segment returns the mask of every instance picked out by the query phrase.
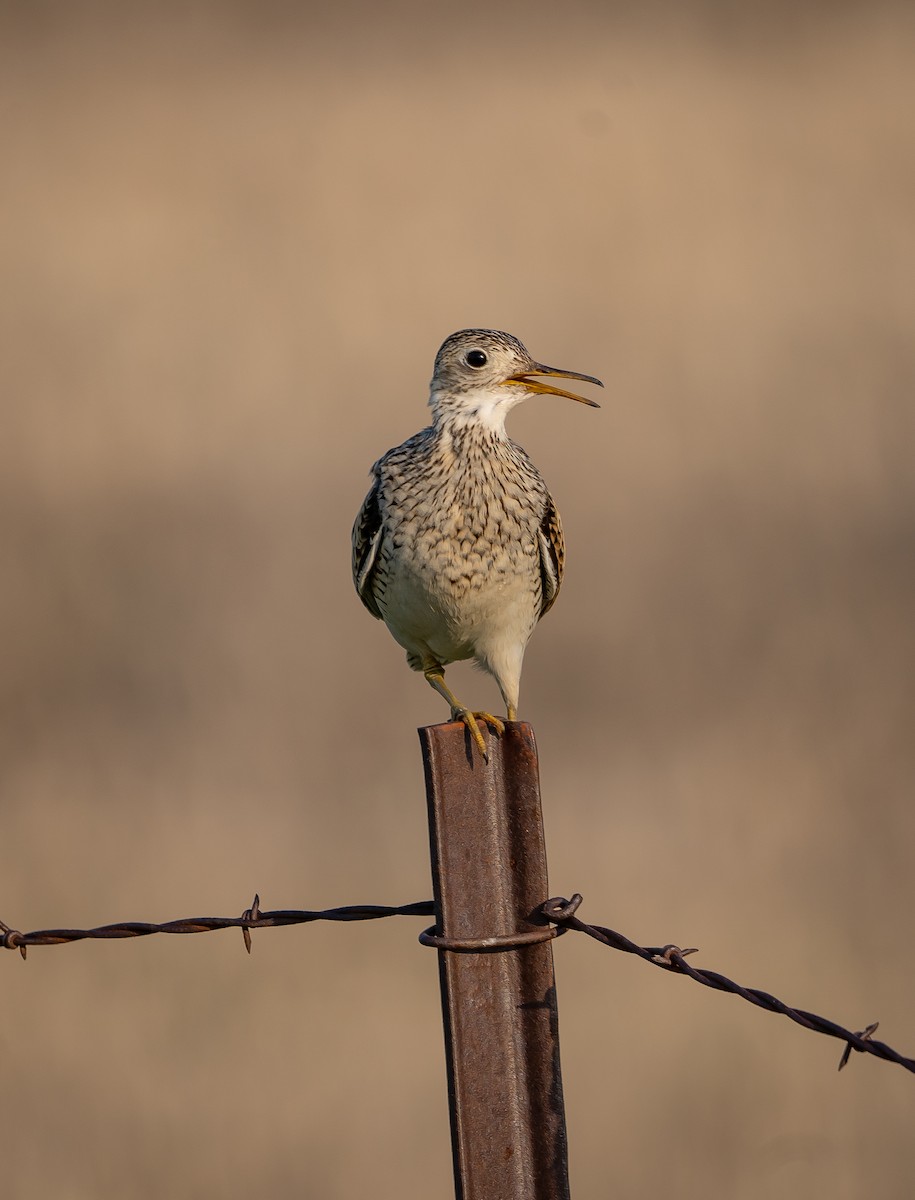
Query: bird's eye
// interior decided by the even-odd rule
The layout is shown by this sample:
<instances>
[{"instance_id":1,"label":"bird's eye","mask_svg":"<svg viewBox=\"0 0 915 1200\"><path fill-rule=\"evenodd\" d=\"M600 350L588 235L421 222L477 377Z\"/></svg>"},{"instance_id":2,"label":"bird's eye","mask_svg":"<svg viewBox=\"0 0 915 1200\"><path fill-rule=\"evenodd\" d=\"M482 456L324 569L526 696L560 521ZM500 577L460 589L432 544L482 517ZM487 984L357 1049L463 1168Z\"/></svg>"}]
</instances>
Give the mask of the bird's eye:
<instances>
[{"instance_id":1,"label":"bird's eye","mask_svg":"<svg viewBox=\"0 0 915 1200\"><path fill-rule=\"evenodd\" d=\"M469 366L476 369L482 368L487 362L487 355L482 350L476 349L472 349L466 355L466 361Z\"/></svg>"}]
</instances>

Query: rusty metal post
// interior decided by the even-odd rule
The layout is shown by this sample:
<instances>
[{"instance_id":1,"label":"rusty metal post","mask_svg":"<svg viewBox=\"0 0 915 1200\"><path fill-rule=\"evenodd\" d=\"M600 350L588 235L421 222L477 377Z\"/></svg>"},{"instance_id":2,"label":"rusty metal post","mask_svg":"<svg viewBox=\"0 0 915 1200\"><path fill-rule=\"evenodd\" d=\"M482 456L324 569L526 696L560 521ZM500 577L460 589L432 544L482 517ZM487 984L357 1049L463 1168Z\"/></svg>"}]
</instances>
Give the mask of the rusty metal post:
<instances>
[{"instance_id":1,"label":"rusty metal post","mask_svg":"<svg viewBox=\"0 0 915 1200\"><path fill-rule=\"evenodd\" d=\"M535 908L549 897L536 746L530 725L509 723L503 738L487 735L489 762L484 762L459 723L420 728L427 793L437 935L423 940L438 946L457 1200L569 1200L566 1130L560 1071L557 1005L549 927L535 917Z\"/></svg>"}]
</instances>

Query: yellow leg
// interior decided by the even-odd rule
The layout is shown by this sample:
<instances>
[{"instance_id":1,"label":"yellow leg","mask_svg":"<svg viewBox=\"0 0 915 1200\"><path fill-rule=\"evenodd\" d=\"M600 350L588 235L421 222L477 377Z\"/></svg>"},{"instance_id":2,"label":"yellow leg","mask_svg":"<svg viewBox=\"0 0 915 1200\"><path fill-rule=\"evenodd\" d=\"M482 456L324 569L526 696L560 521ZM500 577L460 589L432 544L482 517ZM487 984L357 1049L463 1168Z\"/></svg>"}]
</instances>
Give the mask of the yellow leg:
<instances>
[{"instance_id":1,"label":"yellow leg","mask_svg":"<svg viewBox=\"0 0 915 1200\"><path fill-rule=\"evenodd\" d=\"M507 719L511 722L516 721L517 717L517 710L511 705L507 705Z\"/></svg>"},{"instance_id":2,"label":"yellow leg","mask_svg":"<svg viewBox=\"0 0 915 1200\"><path fill-rule=\"evenodd\" d=\"M502 735L504 731L504 723L497 717L485 711L472 711L460 703L446 684L444 678L444 669L438 663L427 666L424 670L424 676L428 682L450 705L453 719L460 720L466 725L484 758L487 759L486 746L477 722L480 720L491 726L497 734Z\"/></svg>"}]
</instances>

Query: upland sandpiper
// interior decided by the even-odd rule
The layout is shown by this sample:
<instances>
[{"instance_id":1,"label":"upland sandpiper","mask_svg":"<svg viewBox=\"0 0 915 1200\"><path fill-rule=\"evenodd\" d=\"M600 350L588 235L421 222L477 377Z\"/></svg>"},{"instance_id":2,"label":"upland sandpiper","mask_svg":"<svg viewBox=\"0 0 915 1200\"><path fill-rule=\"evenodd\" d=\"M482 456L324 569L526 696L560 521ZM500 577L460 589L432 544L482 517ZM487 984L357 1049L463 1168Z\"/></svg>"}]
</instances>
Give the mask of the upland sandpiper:
<instances>
[{"instance_id":1,"label":"upland sandpiper","mask_svg":"<svg viewBox=\"0 0 915 1200\"><path fill-rule=\"evenodd\" d=\"M510 721L516 719L523 654L536 624L555 602L563 576L564 544L560 517L542 478L524 450L505 434L505 416L516 404L535 393L566 397L597 408L596 402L542 381L538 376L568 378L602 386L598 378L537 363L514 336L493 330L467 329L448 336L436 356L430 394L432 424L386 454L373 466L373 483L353 526L353 580L364 604L407 652L407 660L450 705L453 718L464 722L484 756L486 751L478 720L502 734L504 726L499 717L463 706L444 681L445 665L472 658L497 681Z\"/></svg>"}]
</instances>

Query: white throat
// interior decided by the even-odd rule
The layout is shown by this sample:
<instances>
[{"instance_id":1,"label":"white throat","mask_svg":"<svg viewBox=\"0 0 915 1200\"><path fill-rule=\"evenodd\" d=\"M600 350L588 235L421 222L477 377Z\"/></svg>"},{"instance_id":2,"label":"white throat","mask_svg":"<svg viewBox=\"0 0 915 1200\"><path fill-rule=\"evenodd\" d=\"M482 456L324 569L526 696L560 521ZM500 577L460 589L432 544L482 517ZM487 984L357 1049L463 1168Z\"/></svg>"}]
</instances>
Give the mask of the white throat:
<instances>
[{"instance_id":1,"label":"white throat","mask_svg":"<svg viewBox=\"0 0 915 1200\"><path fill-rule=\"evenodd\" d=\"M464 426L476 425L499 436L505 436L505 420L508 413L527 396L522 388L507 387L497 384L490 387L481 387L455 396L435 391L429 400L433 410L441 420Z\"/></svg>"}]
</instances>

